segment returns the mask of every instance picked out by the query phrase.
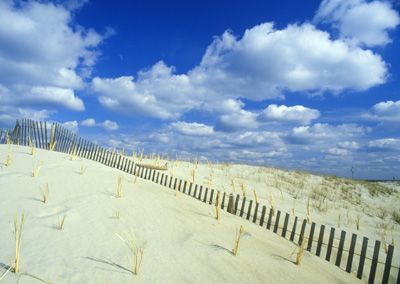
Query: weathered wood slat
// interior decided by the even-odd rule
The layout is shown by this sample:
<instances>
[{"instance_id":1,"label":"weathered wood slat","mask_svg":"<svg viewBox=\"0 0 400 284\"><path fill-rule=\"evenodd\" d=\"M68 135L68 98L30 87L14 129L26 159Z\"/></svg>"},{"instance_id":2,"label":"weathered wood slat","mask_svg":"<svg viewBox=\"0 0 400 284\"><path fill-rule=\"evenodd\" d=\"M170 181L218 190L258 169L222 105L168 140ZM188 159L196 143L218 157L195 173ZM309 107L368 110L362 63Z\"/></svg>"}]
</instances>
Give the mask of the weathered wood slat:
<instances>
[{"instance_id":1,"label":"weathered wood slat","mask_svg":"<svg viewBox=\"0 0 400 284\"><path fill-rule=\"evenodd\" d=\"M351 273L352 268L352 264L353 260L355 247L356 245L357 235L353 233L352 236L349 250L347 263L346 266L346 272Z\"/></svg>"},{"instance_id":2,"label":"weathered wood slat","mask_svg":"<svg viewBox=\"0 0 400 284\"><path fill-rule=\"evenodd\" d=\"M249 205L247 212L247 216L246 219L249 220L250 220L251 212L253 201L254 200L250 200Z\"/></svg>"},{"instance_id":3,"label":"weathered wood slat","mask_svg":"<svg viewBox=\"0 0 400 284\"><path fill-rule=\"evenodd\" d=\"M320 228L320 230L317 244L316 255L319 256L320 256L321 252L321 249L323 242L325 227L325 225L321 225Z\"/></svg>"},{"instance_id":4,"label":"weathered wood slat","mask_svg":"<svg viewBox=\"0 0 400 284\"><path fill-rule=\"evenodd\" d=\"M284 238L286 237L286 233L289 220L289 215L290 217L289 213L286 213L285 216L284 223L281 236Z\"/></svg>"},{"instance_id":5,"label":"weathered wood slat","mask_svg":"<svg viewBox=\"0 0 400 284\"><path fill-rule=\"evenodd\" d=\"M392 263L393 254L394 248L393 246L389 244L388 247L384 269L383 277L382 280L382 284L387 284L389 281L390 272Z\"/></svg>"},{"instance_id":6,"label":"weathered wood slat","mask_svg":"<svg viewBox=\"0 0 400 284\"><path fill-rule=\"evenodd\" d=\"M364 268L365 259L366 257L366 253L368 246L368 238L366 237L364 237L363 240L360 257L359 262L359 264L357 272L357 278L362 279L363 272Z\"/></svg>"},{"instance_id":7,"label":"weathered wood slat","mask_svg":"<svg viewBox=\"0 0 400 284\"><path fill-rule=\"evenodd\" d=\"M343 250L345 241L346 233L343 229L341 232L341 233L337 255L335 263L336 266L340 267L341 262L342 258Z\"/></svg>"},{"instance_id":8,"label":"weathered wood slat","mask_svg":"<svg viewBox=\"0 0 400 284\"><path fill-rule=\"evenodd\" d=\"M295 219L293 223L292 231L290 237L290 241L292 241L293 243L294 239L296 230L298 218L299 217L295 216Z\"/></svg>"},{"instance_id":9,"label":"weathered wood slat","mask_svg":"<svg viewBox=\"0 0 400 284\"><path fill-rule=\"evenodd\" d=\"M373 284L375 280L376 269L377 267L379 257L380 245L381 244L380 241L376 240L375 242L373 256L371 264L369 277L368 282L369 284Z\"/></svg>"},{"instance_id":10,"label":"weathered wood slat","mask_svg":"<svg viewBox=\"0 0 400 284\"><path fill-rule=\"evenodd\" d=\"M307 247L307 251L310 251L311 252L313 240L315 230L315 226L316 226L315 222L312 222L310 231L308 241Z\"/></svg>"}]
</instances>

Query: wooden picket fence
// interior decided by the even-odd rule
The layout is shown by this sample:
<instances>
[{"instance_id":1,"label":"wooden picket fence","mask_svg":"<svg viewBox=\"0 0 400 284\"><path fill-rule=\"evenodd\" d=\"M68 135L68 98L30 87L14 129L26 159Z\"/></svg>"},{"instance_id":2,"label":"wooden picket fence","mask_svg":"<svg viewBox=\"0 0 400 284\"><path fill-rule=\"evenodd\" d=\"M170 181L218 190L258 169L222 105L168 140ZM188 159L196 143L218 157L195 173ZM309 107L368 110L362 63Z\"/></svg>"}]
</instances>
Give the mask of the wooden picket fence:
<instances>
[{"instance_id":1,"label":"wooden picket fence","mask_svg":"<svg viewBox=\"0 0 400 284\"><path fill-rule=\"evenodd\" d=\"M354 233L348 238L349 234L345 231L330 227L323 224L318 225L313 221L310 225L306 219L301 219L297 216L268 207L252 200L248 200L238 194L234 195L220 192L221 197L219 206L224 210L265 228L298 245L305 239L307 251L335 265L339 268L371 283L395 283L400 284L400 268L392 263L395 252L395 246L388 244L383 244L378 240L370 240L366 237L360 237ZM179 191L210 205L215 205L218 191L189 181L170 176L159 170L134 163L131 158L107 149L84 139L57 123L50 124L27 119L17 120L14 129L0 130L0 144L10 143L50 150L72 154L84 158L99 162L105 165L153 182L168 188ZM382 245L387 245L386 251L382 253Z\"/></svg>"}]
</instances>

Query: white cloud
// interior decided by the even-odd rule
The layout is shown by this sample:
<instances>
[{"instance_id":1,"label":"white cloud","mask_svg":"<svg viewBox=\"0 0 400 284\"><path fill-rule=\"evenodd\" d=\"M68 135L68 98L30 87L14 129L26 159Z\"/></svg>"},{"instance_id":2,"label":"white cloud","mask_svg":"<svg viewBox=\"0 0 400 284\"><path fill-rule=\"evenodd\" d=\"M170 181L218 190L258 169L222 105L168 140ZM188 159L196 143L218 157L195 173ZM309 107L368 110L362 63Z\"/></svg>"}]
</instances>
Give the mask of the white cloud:
<instances>
[{"instance_id":1,"label":"white cloud","mask_svg":"<svg viewBox=\"0 0 400 284\"><path fill-rule=\"evenodd\" d=\"M62 122L62 126L63 126L68 129L76 133L77 133L79 129L78 123L75 119L74 121L67 121L63 123Z\"/></svg>"},{"instance_id":2,"label":"white cloud","mask_svg":"<svg viewBox=\"0 0 400 284\"><path fill-rule=\"evenodd\" d=\"M118 123L110 120L106 120L100 123L96 123L96 120L93 118L89 118L79 122L80 127L81 126L90 127L101 127L106 130L109 131L113 131L118 129L119 127Z\"/></svg>"},{"instance_id":3,"label":"white cloud","mask_svg":"<svg viewBox=\"0 0 400 284\"><path fill-rule=\"evenodd\" d=\"M337 148L331 148L327 150L326 153L337 156L345 156L349 154L349 151L347 149Z\"/></svg>"},{"instance_id":4,"label":"white cloud","mask_svg":"<svg viewBox=\"0 0 400 284\"><path fill-rule=\"evenodd\" d=\"M301 105L290 106L271 104L265 109L261 115L261 119L262 118L274 121L283 121L300 123L305 124L309 124L313 120L317 119L320 115L320 112L318 110L305 107Z\"/></svg>"},{"instance_id":5,"label":"white cloud","mask_svg":"<svg viewBox=\"0 0 400 284\"><path fill-rule=\"evenodd\" d=\"M364 115L363 117L369 119L380 121L396 122L400 122L400 100L396 101L390 101L380 102L376 104L371 108L370 112Z\"/></svg>"},{"instance_id":6,"label":"white cloud","mask_svg":"<svg viewBox=\"0 0 400 284\"><path fill-rule=\"evenodd\" d=\"M113 79L101 78L97 77L92 80L92 90L99 95L99 101L104 107L124 113L129 114L150 116L165 119L176 119L184 112L194 107L197 103L198 98L195 97L187 75L173 75L174 68L166 66L164 62L158 62L148 70L143 70L139 72L136 82L132 76L124 76Z\"/></svg>"},{"instance_id":7,"label":"white cloud","mask_svg":"<svg viewBox=\"0 0 400 284\"><path fill-rule=\"evenodd\" d=\"M161 61L154 65L149 69L140 71L136 79L132 76L124 76L116 78L94 78L92 82L92 90L97 94L99 101L104 107L127 114L151 116L163 119L176 119L189 110L196 109L223 111L235 107L235 116L245 117L246 113L238 111L243 107L241 99L256 101L282 97L285 91L302 92L340 92L347 89L361 91L386 82L387 66L380 56L368 50L353 46L342 40L332 40L327 32L322 31L309 24L290 25L280 30L274 28L272 23L264 23L247 30L241 38L237 38L229 31L214 40L207 49L200 64L185 74L175 74L175 69Z\"/></svg>"},{"instance_id":8,"label":"white cloud","mask_svg":"<svg viewBox=\"0 0 400 284\"><path fill-rule=\"evenodd\" d=\"M96 122L95 119L91 118L87 118L89 119L82 120L79 124L79 125L87 127L92 127L96 126Z\"/></svg>"},{"instance_id":9,"label":"white cloud","mask_svg":"<svg viewBox=\"0 0 400 284\"><path fill-rule=\"evenodd\" d=\"M254 129L258 127L259 123L257 121L257 115L252 112L244 110L239 110L239 111L228 114L221 115L218 119L216 126L216 130L223 131L234 131Z\"/></svg>"},{"instance_id":10,"label":"white cloud","mask_svg":"<svg viewBox=\"0 0 400 284\"><path fill-rule=\"evenodd\" d=\"M100 127L101 125L105 130L112 131L117 130L119 127L117 123L113 121L107 120L103 121L105 122L100 123Z\"/></svg>"},{"instance_id":11,"label":"white cloud","mask_svg":"<svg viewBox=\"0 0 400 284\"><path fill-rule=\"evenodd\" d=\"M30 92L26 99L31 100L36 103L44 102L48 103L52 103L65 106L67 108L77 111L82 111L85 109L83 101L79 97L75 96L73 90L69 89L54 87L33 87Z\"/></svg>"},{"instance_id":12,"label":"white cloud","mask_svg":"<svg viewBox=\"0 0 400 284\"><path fill-rule=\"evenodd\" d=\"M55 5L46 1L10 1L0 1L0 102L9 106L16 107L24 105L36 106L49 103L80 111L84 109L84 103L74 92L84 87L84 74L88 74L94 64L99 53L97 47L104 38L92 29L86 29L73 23L73 16L72 11L67 9L68 5ZM85 1L70 1L71 5L75 7L79 6Z\"/></svg>"},{"instance_id":13,"label":"white cloud","mask_svg":"<svg viewBox=\"0 0 400 284\"><path fill-rule=\"evenodd\" d=\"M373 140L368 143L368 145L370 148L379 150L398 151L400 150L400 139L396 138L382 138L384 139L379 139Z\"/></svg>"},{"instance_id":14,"label":"white cloud","mask_svg":"<svg viewBox=\"0 0 400 284\"><path fill-rule=\"evenodd\" d=\"M210 135L214 133L213 127L201 123L197 123L195 122L191 123L180 121L169 124L171 128L171 129L182 134L192 136L206 136Z\"/></svg>"},{"instance_id":15,"label":"white cloud","mask_svg":"<svg viewBox=\"0 0 400 284\"><path fill-rule=\"evenodd\" d=\"M349 150L356 150L360 148L359 143L358 143L355 141L342 141L344 142L340 142L337 144L339 148Z\"/></svg>"},{"instance_id":16,"label":"white cloud","mask_svg":"<svg viewBox=\"0 0 400 284\"><path fill-rule=\"evenodd\" d=\"M315 16L315 20L330 23L339 30L341 37L348 38L357 44L363 44L367 46L379 46L386 45L391 41L387 31L394 29L400 22L399 14L394 10L388 2L384 1L374 1L368 2L364 0L324 0L321 4Z\"/></svg>"},{"instance_id":17,"label":"white cloud","mask_svg":"<svg viewBox=\"0 0 400 284\"><path fill-rule=\"evenodd\" d=\"M302 126L293 128L291 132L285 137L287 142L295 144L327 144L331 143L340 142L344 139L354 137L358 137L363 135L370 130L364 127L354 124L342 124L336 126L324 123L317 123L311 126Z\"/></svg>"}]
</instances>

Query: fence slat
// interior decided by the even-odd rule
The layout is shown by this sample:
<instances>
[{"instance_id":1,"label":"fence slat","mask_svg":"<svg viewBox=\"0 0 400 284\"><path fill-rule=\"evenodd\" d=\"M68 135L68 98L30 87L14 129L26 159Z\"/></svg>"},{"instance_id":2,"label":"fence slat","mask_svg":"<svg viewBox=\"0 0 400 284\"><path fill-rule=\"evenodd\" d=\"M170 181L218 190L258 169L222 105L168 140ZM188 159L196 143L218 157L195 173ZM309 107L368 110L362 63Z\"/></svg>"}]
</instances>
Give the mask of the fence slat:
<instances>
[{"instance_id":1,"label":"fence slat","mask_svg":"<svg viewBox=\"0 0 400 284\"><path fill-rule=\"evenodd\" d=\"M235 216L237 213L239 202L240 197L238 193L236 196L235 205L235 211L234 209L235 213L234 212Z\"/></svg>"},{"instance_id":2,"label":"fence slat","mask_svg":"<svg viewBox=\"0 0 400 284\"><path fill-rule=\"evenodd\" d=\"M388 250L385 263L383 277L382 282L383 284L387 284L389 282L389 278L391 267L392 262L393 254L394 247L393 246L389 244L388 246Z\"/></svg>"},{"instance_id":3,"label":"fence slat","mask_svg":"<svg viewBox=\"0 0 400 284\"><path fill-rule=\"evenodd\" d=\"M329 263L330 260L332 249L333 244L334 240L335 232L335 228L331 228L330 233L327 249L326 258L326 259Z\"/></svg>"},{"instance_id":4,"label":"fence slat","mask_svg":"<svg viewBox=\"0 0 400 284\"><path fill-rule=\"evenodd\" d=\"M281 213L281 211L279 210L277 210L277 213L275 221L274 228L273 232L276 233L277 233L279 225L279 221Z\"/></svg>"},{"instance_id":5,"label":"fence slat","mask_svg":"<svg viewBox=\"0 0 400 284\"><path fill-rule=\"evenodd\" d=\"M255 208L253 219L253 223L256 223L257 219L259 204L257 201Z\"/></svg>"},{"instance_id":6,"label":"fence slat","mask_svg":"<svg viewBox=\"0 0 400 284\"><path fill-rule=\"evenodd\" d=\"M313 240L314 233L316 224L314 223L316 222L312 222L309 236L308 241L307 247L307 251L311 252Z\"/></svg>"},{"instance_id":7,"label":"fence slat","mask_svg":"<svg viewBox=\"0 0 400 284\"><path fill-rule=\"evenodd\" d=\"M240 217L243 217L245 205L246 199L246 197L243 197L241 207L240 213Z\"/></svg>"},{"instance_id":8,"label":"fence slat","mask_svg":"<svg viewBox=\"0 0 400 284\"><path fill-rule=\"evenodd\" d=\"M296 215L295 218L293 225L292 230L290 237L290 241L292 241L293 243L294 239L296 230L298 218Z\"/></svg>"},{"instance_id":9,"label":"fence slat","mask_svg":"<svg viewBox=\"0 0 400 284\"><path fill-rule=\"evenodd\" d=\"M259 225L262 226L263 226L265 218L266 212L266 207L267 206L263 205L262 210L261 217Z\"/></svg>"},{"instance_id":10,"label":"fence slat","mask_svg":"<svg viewBox=\"0 0 400 284\"><path fill-rule=\"evenodd\" d=\"M274 209L272 208L270 208L269 214L267 222L267 229L270 229L272 220L272 217L274 213Z\"/></svg>"},{"instance_id":11,"label":"fence slat","mask_svg":"<svg viewBox=\"0 0 400 284\"><path fill-rule=\"evenodd\" d=\"M284 223L281 236L284 238L286 237L286 233L289 220L289 215L290 217L289 213L286 213L285 216Z\"/></svg>"},{"instance_id":12,"label":"fence slat","mask_svg":"<svg viewBox=\"0 0 400 284\"><path fill-rule=\"evenodd\" d=\"M355 247L356 245L357 235L353 233L352 235L351 242L348 255L348 259L346 267L346 272L351 273L353 259Z\"/></svg>"},{"instance_id":13,"label":"fence slat","mask_svg":"<svg viewBox=\"0 0 400 284\"><path fill-rule=\"evenodd\" d=\"M246 219L249 220L251 215L251 211L253 202L253 200L250 200L248 210Z\"/></svg>"},{"instance_id":14,"label":"fence slat","mask_svg":"<svg viewBox=\"0 0 400 284\"><path fill-rule=\"evenodd\" d=\"M300 233L298 243L301 247L301 245L303 241L306 227L307 223L307 221L308 220L304 219L302 224Z\"/></svg>"},{"instance_id":15,"label":"fence slat","mask_svg":"<svg viewBox=\"0 0 400 284\"><path fill-rule=\"evenodd\" d=\"M323 241L325 226L326 225L321 225L320 228L319 236L317 246L316 255L319 256L320 256L321 250L322 245Z\"/></svg>"},{"instance_id":16,"label":"fence slat","mask_svg":"<svg viewBox=\"0 0 400 284\"><path fill-rule=\"evenodd\" d=\"M211 205L213 201L214 191L214 189L211 189L211 193L209 201L210 206Z\"/></svg>"},{"instance_id":17,"label":"fence slat","mask_svg":"<svg viewBox=\"0 0 400 284\"><path fill-rule=\"evenodd\" d=\"M341 232L341 234L339 244L337 255L335 263L336 266L340 267L342 256L344 245L345 241L346 233L343 229Z\"/></svg>"},{"instance_id":18,"label":"fence slat","mask_svg":"<svg viewBox=\"0 0 400 284\"><path fill-rule=\"evenodd\" d=\"M366 255L366 253L368 245L368 238L366 237L364 237L363 240L360 257L359 264L357 272L357 278L362 279L363 272Z\"/></svg>"},{"instance_id":19,"label":"fence slat","mask_svg":"<svg viewBox=\"0 0 400 284\"><path fill-rule=\"evenodd\" d=\"M380 245L381 244L380 241L376 240L375 242L373 256L371 264L369 278L368 283L373 284L375 279L376 270L379 257Z\"/></svg>"}]
</instances>

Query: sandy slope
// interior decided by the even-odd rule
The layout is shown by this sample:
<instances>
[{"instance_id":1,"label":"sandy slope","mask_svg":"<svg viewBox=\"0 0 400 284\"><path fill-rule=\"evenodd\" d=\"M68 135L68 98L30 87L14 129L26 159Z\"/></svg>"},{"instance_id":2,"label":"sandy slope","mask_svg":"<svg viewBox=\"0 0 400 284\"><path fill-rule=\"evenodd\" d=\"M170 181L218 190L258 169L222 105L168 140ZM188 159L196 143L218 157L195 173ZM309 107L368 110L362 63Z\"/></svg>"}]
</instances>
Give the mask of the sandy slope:
<instances>
[{"instance_id":1,"label":"sandy slope","mask_svg":"<svg viewBox=\"0 0 400 284\"><path fill-rule=\"evenodd\" d=\"M311 221L342 229L349 233L355 233L360 236L365 236L372 240L378 239L383 243L394 244L397 248L400 244L400 220L396 222L394 217L396 213L400 217L400 182L394 183L372 183L342 179L335 177L314 175L302 172L288 171L271 168L242 165L200 163L196 167L195 163L167 161L169 166L168 173L183 179L191 180L191 173L195 168L195 183L207 185L211 182L211 187L230 192L243 195L241 185L245 188L247 199L255 199L254 194L255 189L260 203L270 206L272 201L274 207L283 211L291 213L302 218L307 218L307 206L309 202L309 217ZM400 250L396 250L397 255L394 260L398 267L400 256ZM356 222L359 217L359 228L357 231ZM166 161L160 161L161 165ZM147 164L152 162L148 159Z\"/></svg>"},{"instance_id":2,"label":"sandy slope","mask_svg":"<svg viewBox=\"0 0 400 284\"><path fill-rule=\"evenodd\" d=\"M44 161L38 177L32 178L32 158L27 147L13 147L13 157L11 167L0 166L0 264L0 276L5 272L5 267L13 262L14 244L12 230L12 221L15 213L25 213L26 221L23 229L21 259L21 272L30 274L53 283L294 283L341 283L358 282L355 277L312 255L305 253L302 266L292 264L294 245L269 231L224 212L221 221L216 221L213 216L213 208L185 195L174 197L174 192L147 181L137 179L135 184L133 177L91 161L77 159L72 161L64 154L38 150L34 159ZM136 276L131 273L131 259L128 249L116 234L125 234L129 231L133 231L139 243L147 241L140 275ZM240 224L244 224L246 233L241 242L238 257L231 254L235 231ZM125 196L119 199L115 197L117 177L122 175ZM41 202L41 187L49 182L50 191L48 204ZM9 273L3 279L4 283L16 283L16 274ZM57 229L57 222L66 214L65 228L61 231ZM0 145L0 162L5 160L7 145ZM23 274L20 283L41 283ZM79 174L81 165L88 166L84 175ZM115 218L116 211L120 211L120 219Z\"/></svg>"}]
</instances>

